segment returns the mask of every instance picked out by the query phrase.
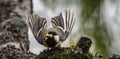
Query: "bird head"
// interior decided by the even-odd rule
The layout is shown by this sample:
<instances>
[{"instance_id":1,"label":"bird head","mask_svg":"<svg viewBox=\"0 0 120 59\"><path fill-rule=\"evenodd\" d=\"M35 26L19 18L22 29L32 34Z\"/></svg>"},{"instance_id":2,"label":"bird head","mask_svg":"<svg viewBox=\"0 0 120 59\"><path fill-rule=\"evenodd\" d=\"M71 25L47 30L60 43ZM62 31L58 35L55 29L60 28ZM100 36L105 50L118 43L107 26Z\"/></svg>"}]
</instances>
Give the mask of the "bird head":
<instances>
[{"instance_id":1,"label":"bird head","mask_svg":"<svg viewBox=\"0 0 120 59\"><path fill-rule=\"evenodd\" d=\"M59 35L55 32L49 31L46 35L45 37L45 41L47 45L51 47L56 45L58 43L59 39Z\"/></svg>"}]
</instances>

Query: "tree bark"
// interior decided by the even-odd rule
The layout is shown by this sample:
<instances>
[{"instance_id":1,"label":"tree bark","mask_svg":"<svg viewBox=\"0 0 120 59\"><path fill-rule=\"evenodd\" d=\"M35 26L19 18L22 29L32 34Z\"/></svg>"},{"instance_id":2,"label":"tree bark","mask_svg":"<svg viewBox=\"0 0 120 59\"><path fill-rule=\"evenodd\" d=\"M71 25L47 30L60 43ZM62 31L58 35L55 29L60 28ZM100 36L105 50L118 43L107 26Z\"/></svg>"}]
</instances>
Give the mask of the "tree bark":
<instances>
[{"instance_id":1,"label":"tree bark","mask_svg":"<svg viewBox=\"0 0 120 59\"><path fill-rule=\"evenodd\" d=\"M27 21L27 16L32 13L32 0L0 0L0 59L28 59L32 58L34 54L30 53L28 53L29 47L29 43L30 45L28 38L28 30L27 26L25 22Z\"/></svg>"}]
</instances>

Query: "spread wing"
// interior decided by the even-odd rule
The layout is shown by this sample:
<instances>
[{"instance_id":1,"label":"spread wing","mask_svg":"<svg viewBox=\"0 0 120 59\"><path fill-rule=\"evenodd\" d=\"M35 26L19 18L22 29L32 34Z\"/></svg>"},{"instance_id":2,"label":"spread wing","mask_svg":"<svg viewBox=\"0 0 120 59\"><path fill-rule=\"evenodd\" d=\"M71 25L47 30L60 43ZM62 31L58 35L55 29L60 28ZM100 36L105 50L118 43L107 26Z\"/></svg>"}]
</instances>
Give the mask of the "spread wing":
<instances>
[{"instance_id":1,"label":"spread wing","mask_svg":"<svg viewBox=\"0 0 120 59\"><path fill-rule=\"evenodd\" d=\"M57 16L53 18L52 18L51 22L52 22L53 27L57 28L59 32L60 31L61 32L60 37L60 39L62 42L65 41L68 36L71 32L75 23L74 14L69 10L65 10L65 11L61 13Z\"/></svg>"},{"instance_id":2,"label":"spread wing","mask_svg":"<svg viewBox=\"0 0 120 59\"><path fill-rule=\"evenodd\" d=\"M45 29L47 25L46 23L47 21L45 18L41 17L36 14L33 14L28 17L29 23L29 25L33 34L37 41L41 44L43 44L43 40L44 36L46 30Z\"/></svg>"}]
</instances>

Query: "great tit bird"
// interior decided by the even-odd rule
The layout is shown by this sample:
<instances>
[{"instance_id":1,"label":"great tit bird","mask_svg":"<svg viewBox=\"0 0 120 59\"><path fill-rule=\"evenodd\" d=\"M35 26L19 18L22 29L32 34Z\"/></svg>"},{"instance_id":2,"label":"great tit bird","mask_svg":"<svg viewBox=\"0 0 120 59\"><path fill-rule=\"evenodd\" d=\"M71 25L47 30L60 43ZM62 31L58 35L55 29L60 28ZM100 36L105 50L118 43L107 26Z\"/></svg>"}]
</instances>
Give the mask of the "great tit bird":
<instances>
[{"instance_id":1,"label":"great tit bird","mask_svg":"<svg viewBox=\"0 0 120 59\"><path fill-rule=\"evenodd\" d=\"M74 13L69 10L64 10L66 11L61 12L59 15L52 18L51 19L51 23L53 27L54 28L46 29L47 25L47 20L45 18L41 17L36 14L33 14L28 17L29 23L29 25L33 34L37 41L39 43L47 47L56 47L60 46L63 41L65 41L71 32L74 26L75 22Z\"/></svg>"}]
</instances>

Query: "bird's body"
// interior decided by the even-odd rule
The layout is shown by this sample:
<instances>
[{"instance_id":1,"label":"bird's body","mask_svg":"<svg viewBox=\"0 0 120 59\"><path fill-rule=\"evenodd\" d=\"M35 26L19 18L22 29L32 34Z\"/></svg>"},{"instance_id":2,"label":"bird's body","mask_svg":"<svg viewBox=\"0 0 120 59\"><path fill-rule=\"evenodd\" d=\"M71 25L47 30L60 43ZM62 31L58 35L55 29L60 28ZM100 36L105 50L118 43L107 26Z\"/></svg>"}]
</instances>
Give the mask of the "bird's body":
<instances>
[{"instance_id":1,"label":"bird's body","mask_svg":"<svg viewBox=\"0 0 120 59\"><path fill-rule=\"evenodd\" d=\"M55 38L57 39L53 38L55 37L59 37L59 35L61 35L60 31L59 31L55 28L50 28L46 30L46 29L41 30L41 34L43 34L41 36L43 37L42 44L47 47L55 47L60 46L61 42L59 39L60 38ZM54 36L54 37L50 36L49 36L48 32L49 33L53 35L55 33L57 34L55 35ZM45 38L48 38L50 40L45 40Z\"/></svg>"},{"instance_id":2,"label":"bird's body","mask_svg":"<svg viewBox=\"0 0 120 59\"><path fill-rule=\"evenodd\" d=\"M52 18L51 21L53 28L47 29L46 30L47 24L46 25L47 21L45 18L41 17L36 14L32 14L32 15L28 17L29 21L29 24L33 34L38 42L43 45L47 47L56 47L60 46L63 41L65 41L68 36L71 32L75 22L73 13L70 12L70 10L65 10L65 11L61 13L57 16Z\"/></svg>"}]
</instances>

